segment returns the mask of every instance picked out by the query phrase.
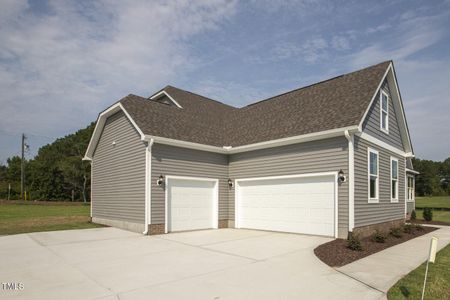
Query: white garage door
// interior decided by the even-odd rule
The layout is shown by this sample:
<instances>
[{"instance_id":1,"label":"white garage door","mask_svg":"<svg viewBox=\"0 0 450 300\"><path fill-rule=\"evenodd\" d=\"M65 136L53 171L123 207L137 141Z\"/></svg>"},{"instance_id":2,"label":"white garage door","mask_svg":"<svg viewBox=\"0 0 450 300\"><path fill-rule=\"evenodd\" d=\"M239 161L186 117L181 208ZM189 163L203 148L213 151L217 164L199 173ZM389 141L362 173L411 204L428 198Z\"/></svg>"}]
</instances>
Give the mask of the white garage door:
<instances>
[{"instance_id":1,"label":"white garage door","mask_svg":"<svg viewBox=\"0 0 450 300\"><path fill-rule=\"evenodd\" d=\"M302 176L297 177L265 179L261 180L237 180L237 204L236 219L240 228L245 228L278 231L311 234L329 236L335 236L335 205L336 189L335 184L336 180L334 174L328 175L306 177Z\"/></svg>"},{"instance_id":2,"label":"white garage door","mask_svg":"<svg viewBox=\"0 0 450 300\"><path fill-rule=\"evenodd\" d=\"M167 189L168 211L168 231L177 231L201 229L213 228L217 228L217 180L203 180L184 178L168 178Z\"/></svg>"}]
</instances>

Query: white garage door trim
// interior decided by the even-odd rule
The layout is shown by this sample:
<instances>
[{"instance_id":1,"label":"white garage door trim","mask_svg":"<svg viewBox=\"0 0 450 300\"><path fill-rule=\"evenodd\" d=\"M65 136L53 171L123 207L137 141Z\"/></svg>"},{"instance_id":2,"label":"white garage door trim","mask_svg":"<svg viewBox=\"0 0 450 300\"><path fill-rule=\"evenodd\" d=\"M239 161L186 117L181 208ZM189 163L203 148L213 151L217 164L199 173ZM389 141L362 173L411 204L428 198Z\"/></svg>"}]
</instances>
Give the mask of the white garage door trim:
<instances>
[{"instance_id":1,"label":"white garage door trim","mask_svg":"<svg viewBox=\"0 0 450 300\"><path fill-rule=\"evenodd\" d=\"M334 176L335 187L334 200L334 218L335 222L334 227L334 237L337 238L338 236L338 172L322 172L320 173L308 173L292 175L275 176L263 177L245 178L241 179L235 179L235 194L236 192L235 201L235 227L240 228L239 224L240 216L239 206L240 202L240 187L239 183L247 181L268 180L286 179L297 178L315 177L330 176Z\"/></svg>"},{"instance_id":2,"label":"white garage door trim","mask_svg":"<svg viewBox=\"0 0 450 300\"><path fill-rule=\"evenodd\" d=\"M219 179L200 177L177 176L173 175L166 175L165 178L165 233L168 233L168 217L169 209L168 200L169 182L171 179L178 180L184 180L203 181L214 182L214 190L213 195L214 193L213 204L213 220L211 228L218 229L218 213L219 191L218 187L219 183Z\"/></svg>"}]
</instances>

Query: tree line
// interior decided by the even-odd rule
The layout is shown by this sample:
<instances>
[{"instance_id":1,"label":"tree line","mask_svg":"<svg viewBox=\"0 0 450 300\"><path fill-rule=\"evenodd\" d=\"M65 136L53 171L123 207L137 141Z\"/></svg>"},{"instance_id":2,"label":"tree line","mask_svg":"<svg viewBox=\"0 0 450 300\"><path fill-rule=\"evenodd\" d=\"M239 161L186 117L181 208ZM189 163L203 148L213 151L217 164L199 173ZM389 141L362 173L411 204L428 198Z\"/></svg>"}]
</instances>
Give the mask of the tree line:
<instances>
[{"instance_id":1,"label":"tree line","mask_svg":"<svg viewBox=\"0 0 450 300\"><path fill-rule=\"evenodd\" d=\"M25 161L25 189L27 193L27 199L36 200L61 200L90 201L90 185L91 179L90 162L82 160L96 123L91 123L87 128L79 130L73 134L68 135L40 148L36 157ZM442 162L429 160L413 159L413 166L420 174L416 176L416 196L435 196L450 195L450 157ZM8 199L8 186L11 185L10 199L20 199L21 158L16 155L7 160L7 165L0 164L0 199Z\"/></svg>"},{"instance_id":2,"label":"tree line","mask_svg":"<svg viewBox=\"0 0 450 300\"><path fill-rule=\"evenodd\" d=\"M61 200L90 201L90 162L82 160L94 128L96 123L91 123L87 128L79 130L73 134L68 135L40 148L37 155L33 159L25 160L25 182L24 189L27 193L27 199L36 200ZM7 199L10 193L10 199L20 199L21 163L23 162L19 156L14 156L7 159L6 165L0 164L0 199Z\"/></svg>"}]
</instances>

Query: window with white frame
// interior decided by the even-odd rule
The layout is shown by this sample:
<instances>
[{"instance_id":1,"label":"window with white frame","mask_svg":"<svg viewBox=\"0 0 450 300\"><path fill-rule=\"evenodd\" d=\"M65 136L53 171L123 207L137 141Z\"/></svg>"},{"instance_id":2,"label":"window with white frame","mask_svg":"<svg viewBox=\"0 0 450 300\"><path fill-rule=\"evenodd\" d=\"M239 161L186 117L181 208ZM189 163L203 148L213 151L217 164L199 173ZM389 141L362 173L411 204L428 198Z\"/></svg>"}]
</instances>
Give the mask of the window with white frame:
<instances>
[{"instance_id":1,"label":"window with white frame","mask_svg":"<svg viewBox=\"0 0 450 300\"><path fill-rule=\"evenodd\" d=\"M388 133L389 127L389 97L387 93L383 91L381 91L380 96L380 129L385 132Z\"/></svg>"},{"instance_id":2,"label":"window with white frame","mask_svg":"<svg viewBox=\"0 0 450 300\"><path fill-rule=\"evenodd\" d=\"M398 159L391 157L391 202L398 202Z\"/></svg>"},{"instance_id":3,"label":"window with white frame","mask_svg":"<svg viewBox=\"0 0 450 300\"><path fill-rule=\"evenodd\" d=\"M407 200L410 201L414 201L414 177L412 176L407 176Z\"/></svg>"},{"instance_id":4,"label":"window with white frame","mask_svg":"<svg viewBox=\"0 0 450 300\"><path fill-rule=\"evenodd\" d=\"M379 186L379 170L378 163L379 165L378 151L368 148L368 201L373 203L378 202Z\"/></svg>"}]
</instances>

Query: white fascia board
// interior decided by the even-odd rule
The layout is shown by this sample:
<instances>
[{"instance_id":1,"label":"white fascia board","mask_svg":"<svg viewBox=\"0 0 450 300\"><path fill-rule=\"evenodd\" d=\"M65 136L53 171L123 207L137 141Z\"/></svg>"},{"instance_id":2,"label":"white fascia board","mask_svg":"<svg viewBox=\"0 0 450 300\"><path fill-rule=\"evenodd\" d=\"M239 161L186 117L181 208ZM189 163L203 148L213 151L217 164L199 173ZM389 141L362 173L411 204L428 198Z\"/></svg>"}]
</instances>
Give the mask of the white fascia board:
<instances>
[{"instance_id":1,"label":"white fascia board","mask_svg":"<svg viewBox=\"0 0 450 300\"><path fill-rule=\"evenodd\" d=\"M390 145L385 142L378 139L366 133L361 132L363 133L356 133L356 135L363 139L372 143L391 152L401 156L404 157L409 157L411 154L403 151Z\"/></svg>"},{"instance_id":2,"label":"white fascia board","mask_svg":"<svg viewBox=\"0 0 450 300\"><path fill-rule=\"evenodd\" d=\"M409 173L411 173L417 175L421 173L419 172L418 171L407 168L405 168L405 171Z\"/></svg>"},{"instance_id":3,"label":"white fascia board","mask_svg":"<svg viewBox=\"0 0 450 300\"><path fill-rule=\"evenodd\" d=\"M113 105L101 113L100 113L96 123L96 125L88 146L83 160L92 160L93 153L96 147L101 135L104 126L108 117L122 110L134 127L138 132L142 140L144 140L145 136L141 130L120 102Z\"/></svg>"},{"instance_id":4,"label":"white fascia board","mask_svg":"<svg viewBox=\"0 0 450 300\"><path fill-rule=\"evenodd\" d=\"M203 144L191 142L156 136L149 135L145 135L145 136L144 140L148 140L153 139L155 143L163 144L168 145L185 148L204 151L219 153L227 153L227 149L226 149L222 147L214 146Z\"/></svg>"},{"instance_id":5,"label":"white fascia board","mask_svg":"<svg viewBox=\"0 0 450 300\"><path fill-rule=\"evenodd\" d=\"M225 146L221 147L178 140L169 138L145 135L144 140L154 139L155 143L157 143L198 150L227 154L232 154L262 149L275 147L318 140L323 139L340 136L344 136L345 131L355 132L358 130L358 126L351 126L349 127L339 128L330 130L313 133L291 137L256 143L237 147Z\"/></svg>"},{"instance_id":6,"label":"white fascia board","mask_svg":"<svg viewBox=\"0 0 450 300\"><path fill-rule=\"evenodd\" d=\"M335 129L318 132L296 136L285 138L268 141L246 145L236 147L232 147L229 151L230 154L249 151L281 146L312 141L317 140L340 136L343 136L346 130L351 131L357 131L359 126L351 126L349 127L337 128Z\"/></svg>"},{"instance_id":7,"label":"white fascia board","mask_svg":"<svg viewBox=\"0 0 450 300\"><path fill-rule=\"evenodd\" d=\"M164 90L150 97L150 99L155 100L159 98L163 95L167 96L178 108L182 108L182 106L172 97L165 91Z\"/></svg>"}]
</instances>

